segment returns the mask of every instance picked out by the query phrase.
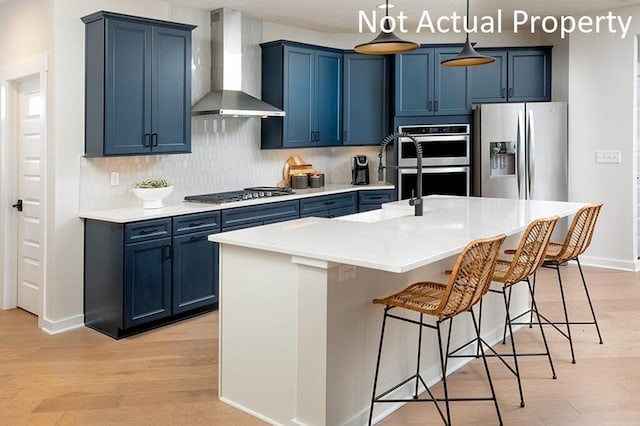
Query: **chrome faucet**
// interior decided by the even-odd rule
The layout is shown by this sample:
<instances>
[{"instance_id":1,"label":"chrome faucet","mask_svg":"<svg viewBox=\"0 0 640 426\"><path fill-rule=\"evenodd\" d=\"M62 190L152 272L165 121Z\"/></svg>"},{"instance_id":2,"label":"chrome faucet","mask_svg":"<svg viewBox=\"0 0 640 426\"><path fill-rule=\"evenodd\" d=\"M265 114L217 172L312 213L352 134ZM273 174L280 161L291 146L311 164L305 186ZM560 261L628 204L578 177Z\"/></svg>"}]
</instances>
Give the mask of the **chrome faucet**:
<instances>
[{"instance_id":1,"label":"chrome faucet","mask_svg":"<svg viewBox=\"0 0 640 426\"><path fill-rule=\"evenodd\" d=\"M387 144L401 137L411 139L416 147L417 165L417 180L416 185L417 191L417 197L415 198L412 196L408 203L414 207L415 216L423 216L422 183L422 147L416 138L406 133L395 132L386 136L379 146L378 155L379 162L378 171L378 181L384 181L384 171L385 167L382 162L383 152Z\"/></svg>"}]
</instances>

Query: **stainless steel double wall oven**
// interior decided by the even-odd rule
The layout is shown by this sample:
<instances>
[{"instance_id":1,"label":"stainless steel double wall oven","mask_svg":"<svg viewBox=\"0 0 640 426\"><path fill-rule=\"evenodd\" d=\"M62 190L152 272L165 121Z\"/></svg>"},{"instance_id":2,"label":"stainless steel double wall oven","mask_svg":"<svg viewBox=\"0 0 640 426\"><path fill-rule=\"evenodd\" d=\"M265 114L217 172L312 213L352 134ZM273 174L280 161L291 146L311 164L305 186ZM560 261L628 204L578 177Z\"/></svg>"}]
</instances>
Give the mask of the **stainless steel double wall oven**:
<instances>
[{"instance_id":1,"label":"stainless steel double wall oven","mask_svg":"<svg viewBox=\"0 0 640 426\"><path fill-rule=\"evenodd\" d=\"M453 124L451 125L419 125L399 126L398 131L412 136L417 139L421 146L423 155L422 181L423 195L430 195L434 194L470 196L471 180L471 137L469 124ZM407 137L400 137L397 142L397 154L398 167L397 186L399 199L407 199L415 195L417 180L417 157L415 144Z\"/></svg>"}]
</instances>

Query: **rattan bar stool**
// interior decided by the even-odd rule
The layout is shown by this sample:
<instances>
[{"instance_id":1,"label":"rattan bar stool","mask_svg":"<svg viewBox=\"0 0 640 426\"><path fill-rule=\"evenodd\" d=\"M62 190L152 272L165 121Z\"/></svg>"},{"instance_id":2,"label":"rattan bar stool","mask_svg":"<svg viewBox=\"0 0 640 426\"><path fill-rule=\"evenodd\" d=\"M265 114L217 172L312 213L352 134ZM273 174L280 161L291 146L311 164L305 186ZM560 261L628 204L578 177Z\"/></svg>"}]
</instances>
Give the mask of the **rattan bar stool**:
<instances>
[{"instance_id":1,"label":"rattan bar stool","mask_svg":"<svg viewBox=\"0 0 640 426\"><path fill-rule=\"evenodd\" d=\"M572 359L572 363L576 362L570 325L594 325L598 334L599 343L603 345L603 341L582 268L578 257L584 253L590 244L598 217L603 203L587 205L580 209L575 215L563 243L550 242L546 251L544 266L556 269L563 308L565 321L550 321L543 317L546 322L554 327L565 337L569 340ZM583 286L591 313L592 321L570 321L565 298L560 265L575 259L579 270ZM566 326L566 333L557 326L559 325Z\"/></svg>"},{"instance_id":2,"label":"rattan bar stool","mask_svg":"<svg viewBox=\"0 0 640 426\"><path fill-rule=\"evenodd\" d=\"M547 356L554 380L556 375L543 327L538 316L538 311L534 296L533 288L529 278L544 261L544 257L551 235L559 217L554 215L553 217L535 220L530 223L524 232L516 250L508 250L513 256L510 260L498 259L495 268L492 281L503 284L499 289L490 288L489 291L502 294L506 313L503 343L505 343L507 329L508 329L511 343L511 353L499 353L481 338L474 339L451 352L450 357L459 358L473 357L478 355L459 354L462 350L475 343L480 347L480 343L488 348L491 353L484 355L496 357L516 376L517 380L521 407L525 406L524 398L518 361L519 356ZM546 352L536 353L517 353L515 341L509 310L511 290L514 285L523 281L526 282L531 296L531 312L536 314L538 324ZM482 300L480 304L479 322L481 328L482 318ZM513 366L509 364L505 357L513 356Z\"/></svg>"},{"instance_id":3,"label":"rattan bar stool","mask_svg":"<svg viewBox=\"0 0 640 426\"><path fill-rule=\"evenodd\" d=\"M433 402L440 416L446 425L451 425L449 401L493 401L500 425L502 420L489 369L482 348L481 353L492 397L480 398L449 398L446 377L447 362L448 357L443 354L441 326L445 321L452 321L454 317L463 312L470 312L476 334L479 338L479 328L472 307L479 302L489 288L501 245L506 237L503 233L492 238L475 240L469 243L458 257L447 285L434 282L418 282L397 293L382 299L374 299L372 303L385 305L373 387L369 419L371 426L374 403L416 402L421 401ZM387 317L418 325L418 348L416 374L376 396L376 390ZM420 373L420 362L423 326L437 332L440 362L444 393L444 397L436 398L426 384ZM415 379L415 390L411 399L384 399L390 393ZM395 308L402 308L419 313L419 321L395 315L389 312ZM436 317L435 325L424 323L424 314ZM419 388L422 384L430 398L419 399ZM445 414L442 410L438 401L445 401ZM444 354L448 354L450 341L448 338Z\"/></svg>"}]
</instances>

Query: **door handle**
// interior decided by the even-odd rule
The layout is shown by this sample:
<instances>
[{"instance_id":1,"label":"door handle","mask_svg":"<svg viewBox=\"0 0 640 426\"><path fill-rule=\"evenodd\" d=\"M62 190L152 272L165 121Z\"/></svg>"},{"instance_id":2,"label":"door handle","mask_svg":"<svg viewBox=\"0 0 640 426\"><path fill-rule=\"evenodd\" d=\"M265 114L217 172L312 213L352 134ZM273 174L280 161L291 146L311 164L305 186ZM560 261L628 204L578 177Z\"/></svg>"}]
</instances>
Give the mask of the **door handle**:
<instances>
[{"instance_id":1,"label":"door handle","mask_svg":"<svg viewBox=\"0 0 640 426\"><path fill-rule=\"evenodd\" d=\"M435 101L434 104L434 111L436 111L436 113L439 109L439 101Z\"/></svg>"},{"instance_id":2,"label":"door handle","mask_svg":"<svg viewBox=\"0 0 640 426\"><path fill-rule=\"evenodd\" d=\"M502 88L500 92L500 96L501 98L505 98L505 92L506 92L505 88Z\"/></svg>"},{"instance_id":3,"label":"door handle","mask_svg":"<svg viewBox=\"0 0 640 426\"><path fill-rule=\"evenodd\" d=\"M143 142L143 146L145 147L149 147L151 143L150 141L151 139L151 134L147 133L144 134Z\"/></svg>"},{"instance_id":4,"label":"door handle","mask_svg":"<svg viewBox=\"0 0 640 426\"><path fill-rule=\"evenodd\" d=\"M171 259L172 257L172 246L170 245L166 245L165 248L165 259Z\"/></svg>"},{"instance_id":5,"label":"door handle","mask_svg":"<svg viewBox=\"0 0 640 426\"><path fill-rule=\"evenodd\" d=\"M15 208L19 211L17 212L22 212L23 210L23 201L22 199L18 199L16 203L12 205L12 208Z\"/></svg>"},{"instance_id":6,"label":"door handle","mask_svg":"<svg viewBox=\"0 0 640 426\"><path fill-rule=\"evenodd\" d=\"M433 103L434 102L430 101L428 103L428 111L432 111L433 109Z\"/></svg>"},{"instance_id":7,"label":"door handle","mask_svg":"<svg viewBox=\"0 0 640 426\"><path fill-rule=\"evenodd\" d=\"M151 136L152 140L152 145L153 147L157 147L158 145L158 135L157 133L153 133Z\"/></svg>"},{"instance_id":8,"label":"door handle","mask_svg":"<svg viewBox=\"0 0 640 426\"><path fill-rule=\"evenodd\" d=\"M515 90L511 87L510 89L509 87L509 97L513 97L514 91Z\"/></svg>"},{"instance_id":9,"label":"door handle","mask_svg":"<svg viewBox=\"0 0 640 426\"><path fill-rule=\"evenodd\" d=\"M527 122L528 140L527 148L528 150L527 154L528 174L528 199L532 198L535 180L535 142L534 125L534 114L532 110L529 110L529 117Z\"/></svg>"}]
</instances>

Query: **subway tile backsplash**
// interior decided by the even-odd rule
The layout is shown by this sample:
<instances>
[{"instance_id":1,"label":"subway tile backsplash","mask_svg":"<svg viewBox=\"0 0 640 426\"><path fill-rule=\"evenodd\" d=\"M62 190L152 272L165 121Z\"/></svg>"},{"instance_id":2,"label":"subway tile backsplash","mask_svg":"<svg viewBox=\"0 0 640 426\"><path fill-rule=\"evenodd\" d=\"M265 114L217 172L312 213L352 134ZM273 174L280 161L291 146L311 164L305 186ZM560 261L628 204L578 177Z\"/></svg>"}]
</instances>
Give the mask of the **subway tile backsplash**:
<instances>
[{"instance_id":1,"label":"subway tile backsplash","mask_svg":"<svg viewBox=\"0 0 640 426\"><path fill-rule=\"evenodd\" d=\"M225 118L213 116L201 116L192 118L192 154L157 155L103 158L81 158L80 211L86 211L141 206L141 202L133 194L130 189L138 181L153 177L167 178L174 186L174 190L164 201L168 204L179 203L185 195L235 190L258 185L275 186L282 180L284 163L290 155L299 155L316 170L325 173L325 183L350 183L350 157L360 154L367 155L370 160L373 181L377 164L377 147L346 147L287 150L260 150L260 118ZM111 172L119 173L119 186L111 186Z\"/></svg>"}]
</instances>

